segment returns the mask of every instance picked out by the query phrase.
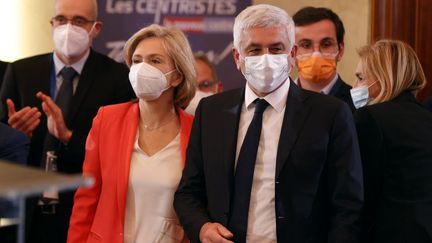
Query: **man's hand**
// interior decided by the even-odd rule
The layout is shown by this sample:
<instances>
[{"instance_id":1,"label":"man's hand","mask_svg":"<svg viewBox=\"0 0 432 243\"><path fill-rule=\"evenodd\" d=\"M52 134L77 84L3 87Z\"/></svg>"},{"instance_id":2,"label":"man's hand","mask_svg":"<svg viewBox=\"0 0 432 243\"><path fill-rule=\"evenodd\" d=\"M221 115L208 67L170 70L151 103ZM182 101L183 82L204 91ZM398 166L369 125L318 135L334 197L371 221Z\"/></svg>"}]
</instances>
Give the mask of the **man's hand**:
<instances>
[{"instance_id":1,"label":"man's hand","mask_svg":"<svg viewBox=\"0 0 432 243\"><path fill-rule=\"evenodd\" d=\"M40 120L41 114L36 107L32 107L27 106L23 108L18 111L15 110L15 104L11 99L7 99L6 101L8 109L8 124L13 128L23 132L30 137L32 136L32 133L36 127L40 124Z\"/></svg>"},{"instance_id":2,"label":"man's hand","mask_svg":"<svg viewBox=\"0 0 432 243\"><path fill-rule=\"evenodd\" d=\"M64 120L63 115L61 110L50 97L39 91L36 95L42 102L42 108L47 117L47 125L49 133L65 144L67 144L72 136L72 131L67 128Z\"/></svg>"},{"instance_id":3,"label":"man's hand","mask_svg":"<svg viewBox=\"0 0 432 243\"><path fill-rule=\"evenodd\" d=\"M201 242L204 243L209 243L213 242L218 243L233 243L233 241L228 240L233 237L233 234L226 228L222 225L218 223L212 223L208 222L203 225L200 230L199 237Z\"/></svg>"}]
</instances>

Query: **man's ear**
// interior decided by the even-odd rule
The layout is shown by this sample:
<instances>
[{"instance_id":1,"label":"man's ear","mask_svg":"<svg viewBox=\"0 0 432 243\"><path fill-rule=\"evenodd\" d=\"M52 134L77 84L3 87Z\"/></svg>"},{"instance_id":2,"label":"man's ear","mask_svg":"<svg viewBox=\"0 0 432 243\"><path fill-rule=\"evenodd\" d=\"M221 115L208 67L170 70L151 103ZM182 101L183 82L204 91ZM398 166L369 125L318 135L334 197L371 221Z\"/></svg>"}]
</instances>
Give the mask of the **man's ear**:
<instances>
[{"instance_id":1,"label":"man's ear","mask_svg":"<svg viewBox=\"0 0 432 243\"><path fill-rule=\"evenodd\" d=\"M234 47L233 49L232 47L232 52L234 60L236 64L237 69L240 71L241 62L240 61L240 54L238 50Z\"/></svg>"},{"instance_id":2,"label":"man's ear","mask_svg":"<svg viewBox=\"0 0 432 243\"><path fill-rule=\"evenodd\" d=\"M97 37L102 29L103 25L104 24L100 21L96 21L94 24L92 32L90 34L92 38L93 38Z\"/></svg>"},{"instance_id":3,"label":"man's ear","mask_svg":"<svg viewBox=\"0 0 432 243\"><path fill-rule=\"evenodd\" d=\"M337 56L336 61L338 62L342 59L344 52L344 44L343 42L339 44L339 52Z\"/></svg>"}]
</instances>

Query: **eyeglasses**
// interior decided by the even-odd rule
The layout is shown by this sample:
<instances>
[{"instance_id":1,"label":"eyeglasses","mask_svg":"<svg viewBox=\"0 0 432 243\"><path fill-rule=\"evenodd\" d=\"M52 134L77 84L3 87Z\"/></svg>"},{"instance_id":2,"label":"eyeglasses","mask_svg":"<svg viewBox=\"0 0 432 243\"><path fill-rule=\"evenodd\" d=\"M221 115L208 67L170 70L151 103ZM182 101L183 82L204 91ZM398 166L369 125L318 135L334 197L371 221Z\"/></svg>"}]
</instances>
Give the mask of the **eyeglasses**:
<instances>
[{"instance_id":1,"label":"eyeglasses","mask_svg":"<svg viewBox=\"0 0 432 243\"><path fill-rule=\"evenodd\" d=\"M322 55L324 57L333 58L337 55L339 51L339 47L337 43L336 42L327 40L320 43L319 42L319 46L318 50ZM298 44L297 57L298 58L304 58L312 56L313 53L317 51L311 41L302 41Z\"/></svg>"},{"instance_id":2,"label":"eyeglasses","mask_svg":"<svg viewBox=\"0 0 432 243\"><path fill-rule=\"evenodd\" d=\"M93 23L96 21L94 20L87 20L86 18L82 17L74 17L71 19L64 17L66 16L59 15L54 17L51 20L53 25L64 25L70 22L73 25L77 26L82 27L89 23Z\"/></svg>"},{"instance_id":3,"label":"eyeglasses","mask_svg":"<svg viewBox=\"0 0 432 243\"><path fill-rule=\"evenodd\" d=\"M198 89L202 91L207 91L219 82L217 81L204 80L204 81L199 82L198 85Z\"/></svg>"}]
</instances>

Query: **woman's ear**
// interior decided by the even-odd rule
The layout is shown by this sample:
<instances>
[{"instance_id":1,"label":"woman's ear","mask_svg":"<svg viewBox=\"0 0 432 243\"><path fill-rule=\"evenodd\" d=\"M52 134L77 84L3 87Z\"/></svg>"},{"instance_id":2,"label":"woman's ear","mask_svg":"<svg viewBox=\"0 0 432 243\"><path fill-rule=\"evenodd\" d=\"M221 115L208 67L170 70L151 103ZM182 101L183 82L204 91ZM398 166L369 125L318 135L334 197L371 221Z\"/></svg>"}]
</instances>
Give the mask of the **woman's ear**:
<instances>
[{"instance_id":1,"label":"woman's ear","mask_svg":"<svg viewBox=\"0 0 432 243\"><path fill-rule=\"evenodd\" d=\"M177 87L181 82L183 78L183 75L177 70L176 70L171 74L170 83L172 87Z\"/></svg>"}]
</instances>

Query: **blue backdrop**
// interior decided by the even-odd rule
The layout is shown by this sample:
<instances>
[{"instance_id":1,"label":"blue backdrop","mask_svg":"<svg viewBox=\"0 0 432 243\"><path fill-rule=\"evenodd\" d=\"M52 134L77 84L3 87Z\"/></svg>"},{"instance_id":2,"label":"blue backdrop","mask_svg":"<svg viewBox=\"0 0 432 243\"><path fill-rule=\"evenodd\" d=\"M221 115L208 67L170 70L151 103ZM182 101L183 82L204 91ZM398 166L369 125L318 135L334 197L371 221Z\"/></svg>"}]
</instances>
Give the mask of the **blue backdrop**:
<instances>
[{"instance_id":1,"label":"blue backdrop","mask_svg":"<svg viewBox=\"0 0 432 243\"><path fill-rule=\"evenodd\" d=\"M194 51L204 51L210 59L215 63L218 75L226 90L244 85L244 79L241 73L237 70L231 53L232 47L232 29L235 17L238 13L251 4L251 0L98 0L99 12L99 19L104 23L104 27L98 38L95 39L93 45L95 49L105 54L118 61L123 62L123 47L127 39L134 33L145 26L154 23L169 26L176 26L185 32Z\"/></svg>"}]
</instances>

